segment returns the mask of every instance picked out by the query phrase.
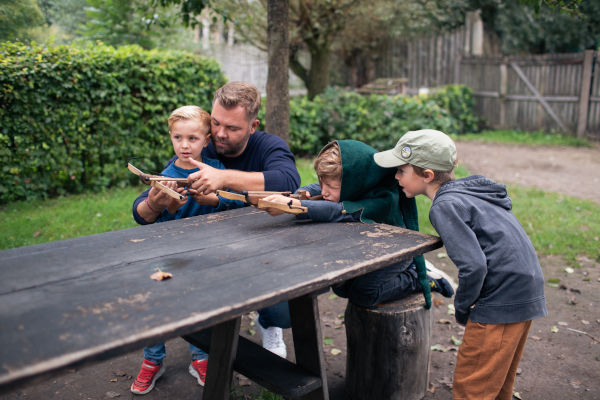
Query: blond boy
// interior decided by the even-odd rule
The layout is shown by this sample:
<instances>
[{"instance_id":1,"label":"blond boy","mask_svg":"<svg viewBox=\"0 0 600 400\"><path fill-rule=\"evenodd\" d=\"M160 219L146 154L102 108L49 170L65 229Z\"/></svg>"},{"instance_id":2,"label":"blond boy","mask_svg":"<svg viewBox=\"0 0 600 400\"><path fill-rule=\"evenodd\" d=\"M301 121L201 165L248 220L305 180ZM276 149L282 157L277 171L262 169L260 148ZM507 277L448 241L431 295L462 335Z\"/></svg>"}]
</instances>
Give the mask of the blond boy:
<instances>
[{"instance_id":1,"label":"blond boy","mask_svg":"<svg viewBox=\"0 0 600 400\"><path fill-rule=\"evenodd\" d=\"M172 112L168 120L169 134L175 155L160 175L177 178L186 178L191 174L199 170L192 161L198 161L217 169L224 169L223 163L215 159L202 158L202 150L209 144L210 136L211 116L198 106L189 105L178 108ZM185 195L183 200L176 200L157 188L152 187L136 199L133 206L133 214L136 221L141 224L161 222L217 212L244 206L242 202L224 199L212 193L206 195L194 189L177 187L173 182L163 181L162 183ZM156 380L161 377L165 370L163 360L166 355L166 350L164 342L144 348L144 358L140 371L131 386L131 392L138 395L148 393L154 388ZM190 344L192 360L187 371L197 380L199 385L204 385L209 355L199 348Z\"/></svg>"}]
</instances>

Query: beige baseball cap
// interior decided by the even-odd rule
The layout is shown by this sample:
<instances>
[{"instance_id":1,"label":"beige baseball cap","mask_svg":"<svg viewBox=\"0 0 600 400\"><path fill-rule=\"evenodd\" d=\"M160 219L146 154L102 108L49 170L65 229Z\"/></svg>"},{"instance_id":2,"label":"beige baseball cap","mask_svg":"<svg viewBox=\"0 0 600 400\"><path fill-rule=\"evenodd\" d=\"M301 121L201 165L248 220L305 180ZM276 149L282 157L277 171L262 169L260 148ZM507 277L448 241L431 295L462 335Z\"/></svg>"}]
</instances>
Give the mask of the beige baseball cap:
<instances>
[{"instance_id":1,"label":"beige baseball cap","mask_svg":"<svg viewBox=\"0 0 600 400\"><path fill-rule=\"evenodd\" d=\"M374 161L380 166L386 168L397 167L406 164L411 164L426 169L430 169L436 171L450 171L454 168L456 161L456 148L454 143L450 137L444 133L440 131L429 129L413 131L408 132L401 137L393 149L388 150L374 154Z\"/></svg>"}]
</instances>

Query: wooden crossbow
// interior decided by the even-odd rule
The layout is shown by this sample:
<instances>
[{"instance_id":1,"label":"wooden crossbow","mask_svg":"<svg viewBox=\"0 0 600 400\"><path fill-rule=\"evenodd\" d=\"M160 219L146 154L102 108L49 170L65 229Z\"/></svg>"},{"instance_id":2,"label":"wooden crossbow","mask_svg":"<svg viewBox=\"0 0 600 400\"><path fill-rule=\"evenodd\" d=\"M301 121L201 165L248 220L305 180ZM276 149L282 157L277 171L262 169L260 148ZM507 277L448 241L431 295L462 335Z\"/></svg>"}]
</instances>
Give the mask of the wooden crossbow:
<instances>
[{"instance_id":1,"label":"wooden crossbow","mask_svg":"<svg viewBox=\"0 0 600 400\"><path fill-rule=\"evenodd\" d=\"M184 187L188 185L188 181L187 178L174 178L163 176L146 174L136 167L129 163L128 162L127 168L134 174L139 176L142 182L146 184L156 188L164 192L170 196L178 200L183 200L184 196L172 189L159 182L163 181L175 181L179 187Z\"/></svg>"},{"instance_id":2,"label":"wooden crossbow","mask_svg":"<svg viewBox=\"0 0 600 400\"><path fill-rule=\"evenodd\" d=\"M245 191L238 193L221 190L216 190L216 194L221 197L233 200L238 200L254 206L260 209L276 208L287 213L296 214L307 212L307 208L300 206L294 206L291 201L287 204L284 204L263 200L265 197L276 194L285 196L291 199L308 200L323 200L321 195L311 197L309 192L305 190L299 190L297 194L292 194L291 192L263 191ZM189 183L187 178L173 178L164 176L147 174L142 171L128 162L128 168L131 172L140 177L142 182L164 192L170 196L178 200L183 200L184 196L172 189L162 184L161 181L175 181L179 187L185 187Z\"/></svg>"},{"instance_id":3,"label":"wooden crossbow","mask_svg":"<svg viewBox=\"0 0 600 400\"><path fill-rule=\"evenodd\" d=\"M216 194L221 197L233 200L238 200L254 206L260 209L264 209L273 208L278 209L287 213L296 214L305 213L308 211L306 207L293 205L291 200L288 204L283 204L264 200L265 197L276 194L282 195L291 198L289 199L309 200L321 200L322 196L321 195L310 197L308 192L303 190L299 191L297 195L290 192L264 191L244 191L240 193L229 192L217 189Z\"/></svg>"}]
</instances>

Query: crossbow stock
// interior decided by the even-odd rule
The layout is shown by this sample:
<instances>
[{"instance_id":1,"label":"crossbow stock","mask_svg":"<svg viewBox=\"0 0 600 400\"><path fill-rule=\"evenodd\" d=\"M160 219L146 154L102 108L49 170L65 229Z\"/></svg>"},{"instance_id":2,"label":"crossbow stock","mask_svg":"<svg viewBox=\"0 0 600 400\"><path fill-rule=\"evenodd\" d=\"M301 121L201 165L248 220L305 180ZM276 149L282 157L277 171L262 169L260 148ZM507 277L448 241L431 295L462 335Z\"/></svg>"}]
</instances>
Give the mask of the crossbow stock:
<instances>
[{"instance_id":1,"label":"crossbow stock","mask_svg":"<svg viewBox=\"0 0 600 400\"><path fill-rule=\"evenodd\" d=\"M233 200L238 200L254 206L260 209L264 209L273 208L278 209L287 213L294 214L306 213L308 211L306 207L293 205L291 199L308 200L318 200L322 199L322 195L310 197L308 192L304 190L298 191L297 195L290 192L264 191L244 191L240 193L228 192L230 191L217 190L216 194L221 197ZM275 194L284 195L282 196L290 197L290 202L287 204L283 204L264 200L264 198Z\"/></svg>"}]
</instances>

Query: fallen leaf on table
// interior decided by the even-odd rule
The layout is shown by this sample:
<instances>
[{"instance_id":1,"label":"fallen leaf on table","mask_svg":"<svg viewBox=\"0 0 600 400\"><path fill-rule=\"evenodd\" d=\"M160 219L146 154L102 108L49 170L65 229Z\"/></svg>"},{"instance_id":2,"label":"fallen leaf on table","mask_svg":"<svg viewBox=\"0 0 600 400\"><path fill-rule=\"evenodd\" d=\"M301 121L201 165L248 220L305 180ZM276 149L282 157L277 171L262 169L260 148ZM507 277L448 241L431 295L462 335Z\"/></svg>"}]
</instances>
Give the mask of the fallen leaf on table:
<instances>
[{"instance_id":1,"label":"fallen leaf on table","mask_svg":"<svg viewBox=\"0 0 600 400\"><path fill-rule=\"evenodd\" d=\"M157 268L157 272L154 273L149 277L153 280L160 281L172 278L173 275L170 273L162 271L160 268Z\"/></svg>"}]
</instances>

